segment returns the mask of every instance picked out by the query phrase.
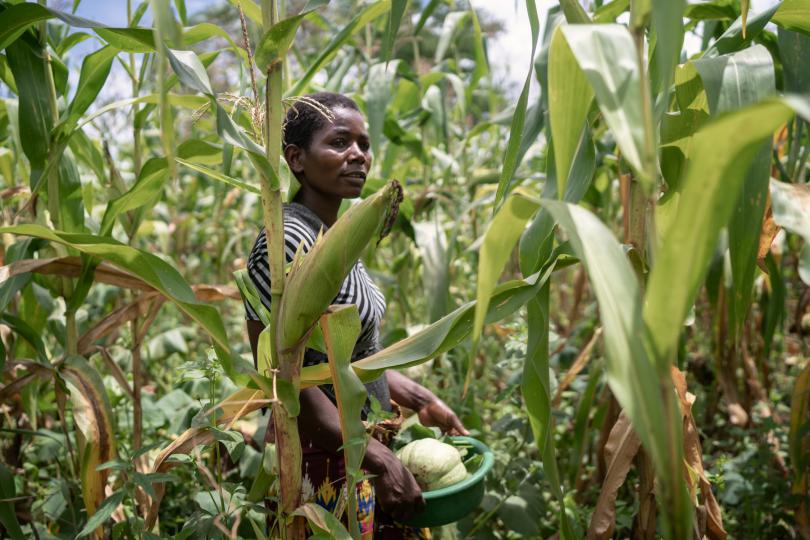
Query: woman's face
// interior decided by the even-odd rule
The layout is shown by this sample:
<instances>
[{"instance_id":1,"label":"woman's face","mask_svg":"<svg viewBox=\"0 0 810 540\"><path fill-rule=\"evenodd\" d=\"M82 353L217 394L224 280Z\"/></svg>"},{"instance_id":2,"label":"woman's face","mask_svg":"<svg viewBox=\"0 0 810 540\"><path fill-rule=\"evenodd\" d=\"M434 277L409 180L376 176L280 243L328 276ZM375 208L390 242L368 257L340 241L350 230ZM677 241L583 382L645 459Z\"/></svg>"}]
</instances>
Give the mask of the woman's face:
<instances>
[{"instance_id":1,"label":"woman's face","mask_svg":"<svg viewBox=\"0 0 810 540\"><path fill-rule=\"evenodd\" d=\"M286 157L291 169L308 189L325 198L334 199L354 198L359 196L371 165L371 159L369 139L362 114L354 109L342 108L333 109L334 121L328 122L320 129L314 133L309 148L305 150L295 146L287 147Z\"/></svg>"}]
</instances>

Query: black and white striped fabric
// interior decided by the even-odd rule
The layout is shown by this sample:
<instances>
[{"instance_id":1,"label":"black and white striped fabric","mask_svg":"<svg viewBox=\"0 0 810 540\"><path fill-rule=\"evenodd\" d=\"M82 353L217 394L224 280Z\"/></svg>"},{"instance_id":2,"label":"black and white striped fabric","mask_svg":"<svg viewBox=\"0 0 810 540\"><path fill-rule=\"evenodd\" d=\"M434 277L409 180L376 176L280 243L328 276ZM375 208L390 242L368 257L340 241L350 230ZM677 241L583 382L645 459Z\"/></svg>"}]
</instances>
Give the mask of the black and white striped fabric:
<instances>
[{"instance_id":1,"label":"black and white striped fabric","mask_svg":"<svg viewBox=\"0 0 810 540\"><path fill-rule=\"evenodd\" d=\"M380 350L379 335L380 324L386 309L385 298L366 271L362 261L358 261L343 282L340 291L331 303L344 305L353 304L357 305L361 324L361 332L353 352L352 361L364 358ZM284 205L285 252L287 263L291 262L300 245L304 253L313 247L319 231L328 229L320 219L306 206L294 202ZM265 307L271 310L270 278L265 233L262 229L256 240L249 256L247 266L248 274L254 284ZM377 398L384 409L390 410L389 393L384 376L379 379L366 385L369 392ZM326 355L316 350L306 349L303 365L312 365L328 361ZM254 309L245 301L246 319L251 320L261 320ZM334 400L334 395L330 386L323 386L325 393Z\"/></svg>"}]
</instances>

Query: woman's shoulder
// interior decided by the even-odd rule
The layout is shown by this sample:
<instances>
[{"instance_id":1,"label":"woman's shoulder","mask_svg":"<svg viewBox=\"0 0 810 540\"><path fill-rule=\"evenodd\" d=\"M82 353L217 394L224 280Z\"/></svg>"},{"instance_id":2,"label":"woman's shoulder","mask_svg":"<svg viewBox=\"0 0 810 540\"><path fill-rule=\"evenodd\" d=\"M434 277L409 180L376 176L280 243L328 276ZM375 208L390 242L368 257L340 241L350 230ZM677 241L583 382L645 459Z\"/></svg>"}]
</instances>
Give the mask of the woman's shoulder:
<instances>
[{"instance_id":1,"label":"woman's shoulder","mask_svg":"<svg viewBox=\"0 0 810 540\"><path fill-rule=\"evenodd\" d=\"M285 250L288 262L300 245L306 253L313 246L320 231L320 223L316 216L313 220L314 213L302 205L295 203L285 204L283 208L284 226ZM265 229L262 227L254 243L249 260L254 261L261 261L266 259L267 251Z\"/></svg>"}]
</instances>

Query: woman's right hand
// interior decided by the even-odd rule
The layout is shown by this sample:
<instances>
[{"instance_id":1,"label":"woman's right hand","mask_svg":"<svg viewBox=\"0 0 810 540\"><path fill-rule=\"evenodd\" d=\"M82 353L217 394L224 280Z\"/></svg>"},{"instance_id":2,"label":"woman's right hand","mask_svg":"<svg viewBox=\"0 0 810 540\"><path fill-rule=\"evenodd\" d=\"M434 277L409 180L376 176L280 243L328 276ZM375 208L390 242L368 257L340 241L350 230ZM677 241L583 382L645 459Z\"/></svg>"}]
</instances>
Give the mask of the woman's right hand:
<instances>
[{"instance_id":1,"label":"woman's right hand","mask_svg":"<svg viewBox=\"0 0 810 540\"><path fill-rule=\"evenodd\" d=\"M364 462L368 470L377 476L373 479L375 490L375 499L380 508L392 517L395 521L401 522L406 520L422 511L426 504L416 481L413 476L391 450L374 439L371 439Z\"/></svg>"}]
</instances>

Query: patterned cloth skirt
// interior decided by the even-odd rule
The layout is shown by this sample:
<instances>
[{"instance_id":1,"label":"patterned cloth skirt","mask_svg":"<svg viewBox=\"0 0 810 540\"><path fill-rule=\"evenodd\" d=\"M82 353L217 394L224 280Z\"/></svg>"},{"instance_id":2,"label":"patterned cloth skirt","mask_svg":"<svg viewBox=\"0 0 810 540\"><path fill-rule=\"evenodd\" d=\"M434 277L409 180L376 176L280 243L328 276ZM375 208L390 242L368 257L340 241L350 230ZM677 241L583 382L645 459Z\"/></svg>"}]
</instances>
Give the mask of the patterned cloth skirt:
<instances>
[{"instance_id":1,"label":"patterned cloth skirt","mask_svg":"<svg viewBox=\"0 0 810 540\"><path fill-rule=\"evenodd\" d=\"M342 517L342 522L346 524L345 509L346 500L345 485L346 470L342 454L329 453L319 448L310 441L302 439L302 502L315 502L330 512ZM358 521L363 539L386 540L423 540L432 538L430 529L410 527L397 523L381 509L375 506L374 488L370 480L364 480L356 485L358 508ZM387 445L393 433L381 433L378 429L372 434Z\"/></svg>"}]
</instances>

